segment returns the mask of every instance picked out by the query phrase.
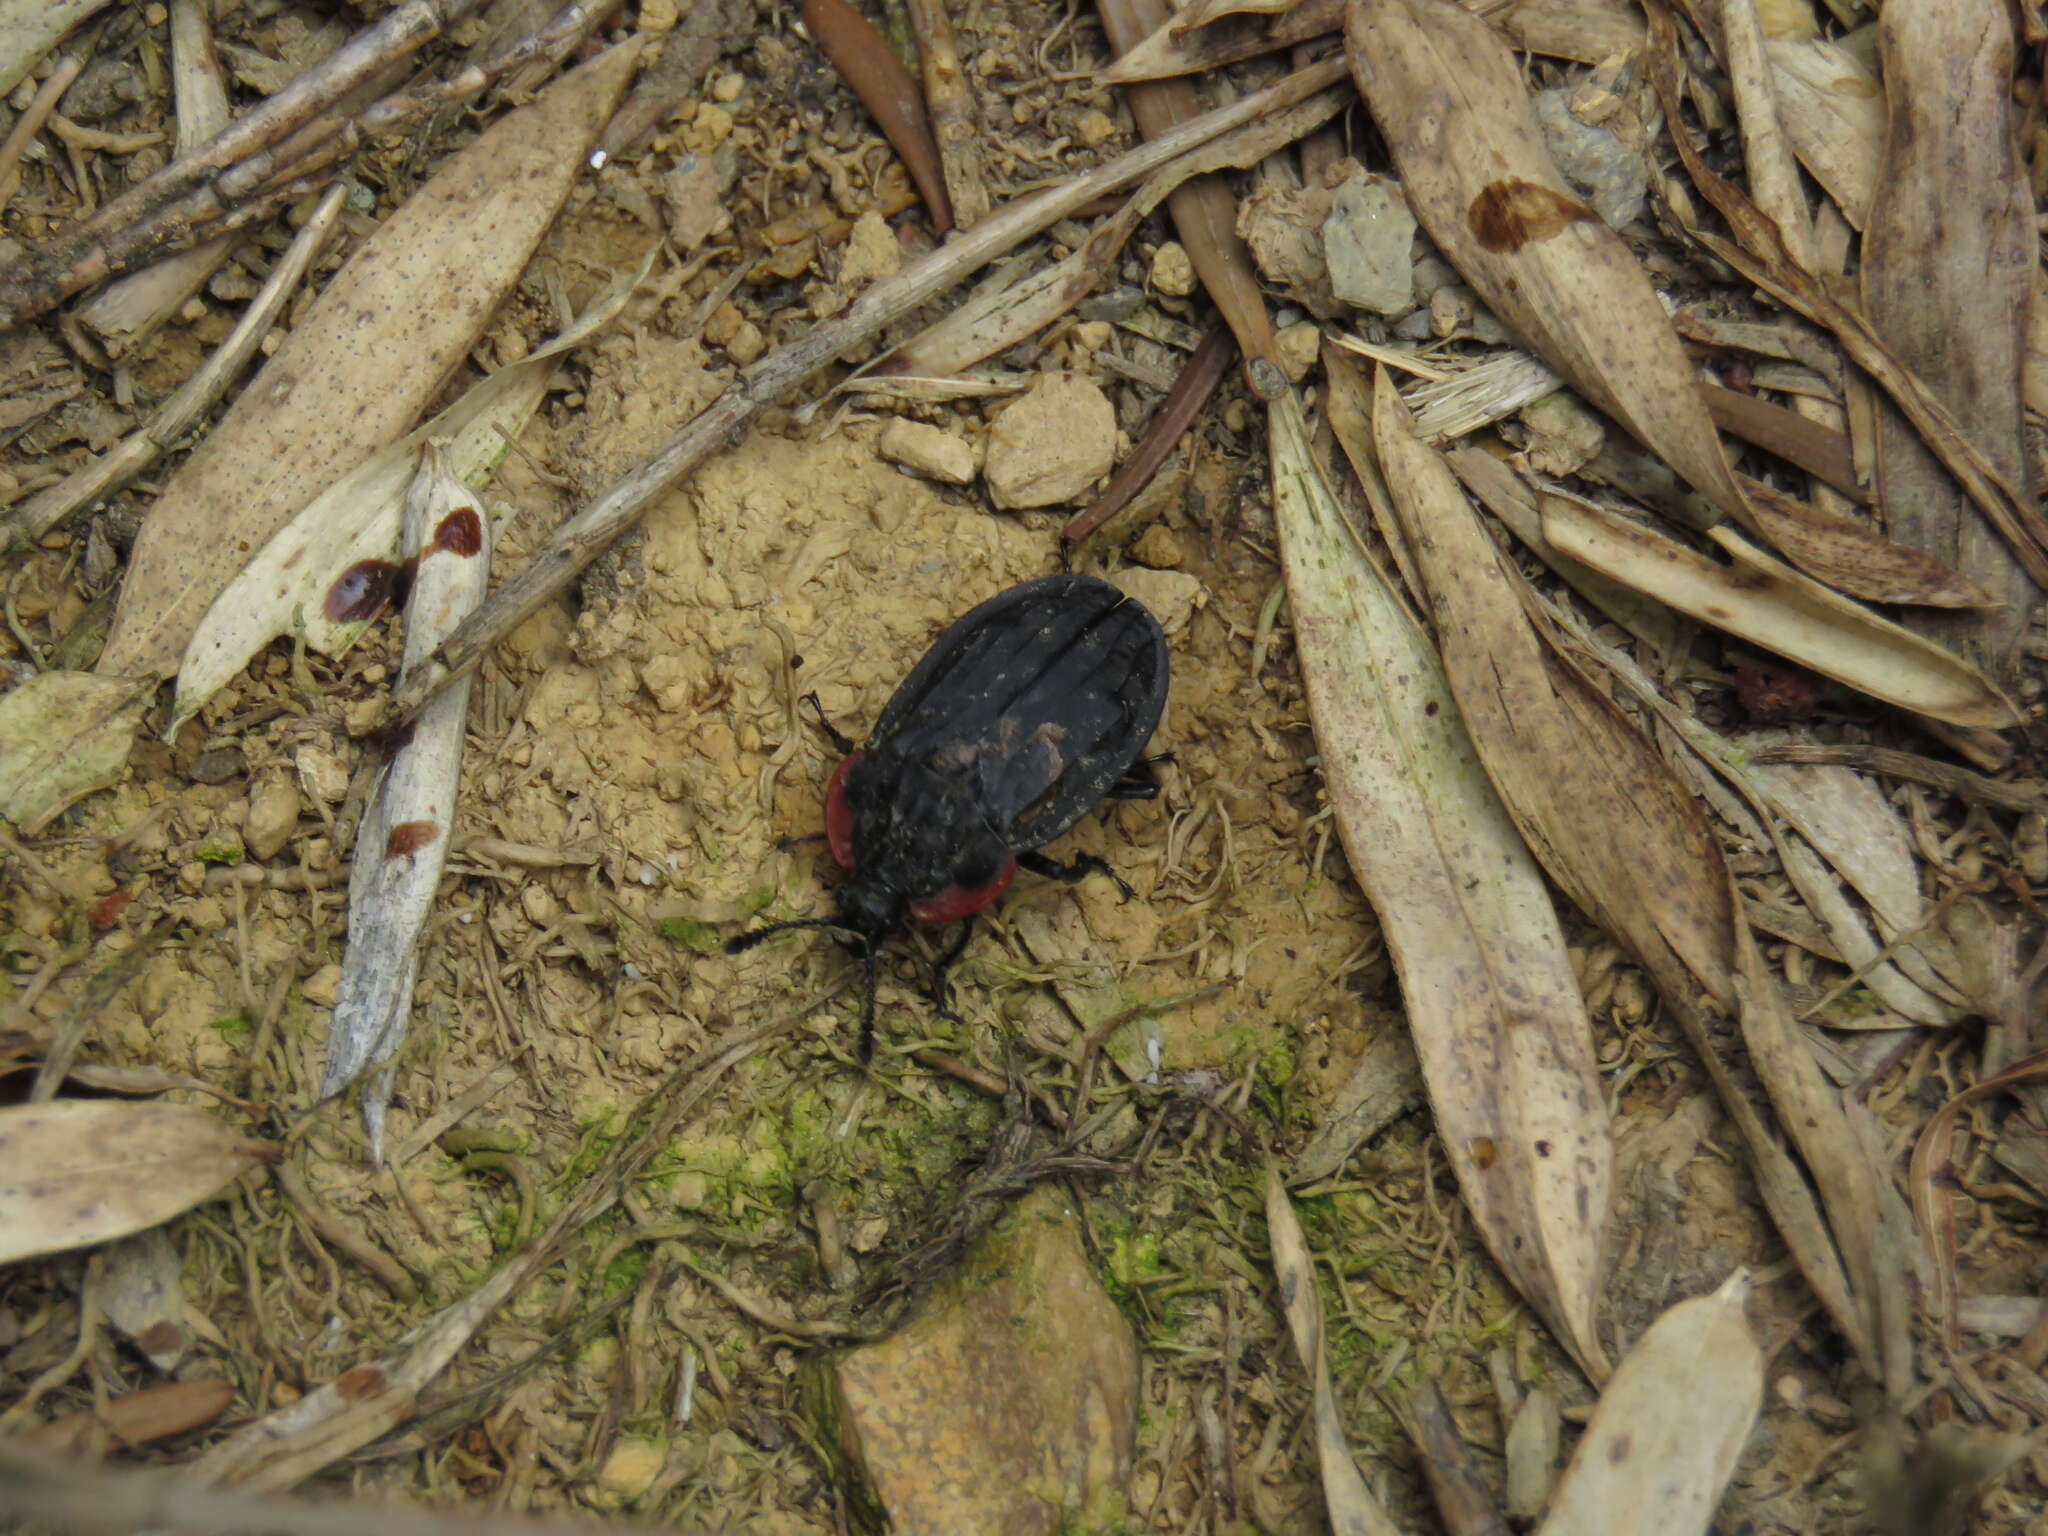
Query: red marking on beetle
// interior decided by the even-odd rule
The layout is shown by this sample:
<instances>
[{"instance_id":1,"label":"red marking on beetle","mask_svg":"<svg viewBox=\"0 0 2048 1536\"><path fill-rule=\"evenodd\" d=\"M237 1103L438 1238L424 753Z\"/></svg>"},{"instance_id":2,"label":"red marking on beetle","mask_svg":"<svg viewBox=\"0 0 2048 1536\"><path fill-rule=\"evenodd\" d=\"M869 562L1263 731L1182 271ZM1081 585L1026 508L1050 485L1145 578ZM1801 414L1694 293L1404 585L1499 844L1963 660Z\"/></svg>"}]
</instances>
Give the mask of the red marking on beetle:
<instances>
[{"instance_id":1,"label":"red marking on beetle","mask_svg":"<svg viewBox=\"0 0 2048 1536\"><path fill-rule=\"evenodd\" d=\"M438 823L427 820L416 820L398 824L391 828L387 840L386 855L392 857L412 854L432 843L440 834Z\"/></svg>"},{"instance_id":2,"label":"red marking on beetle","mask_svg":"<svg viewBox=\"0 0 2048 1536\"><path fill-rule=\"evenodd\" d=\"M133 892L126 890L116 890L94 903L88 910L88 921L93 928L104 930L113 927L133 898Z\"/></svg>"},{"instance_id":3,"label":"red marking on beetle","mask_svg":"<svg viewBox=\"0 0 2048 1536\"><path fill-rule=\"evenodd\" d=\"M913 917L924 923L937 924L960 920L980 910L997 900L1011 884L1017 869L1017 862L1014 855L1007 857L1002 868L994 878L982 885L969 888L951 885L932 896L910 900L909 907Z\"/></svg>"},{"instance_id":4,"label":"red marking on beetle","mask_svg":"<svg viewBox=\"0 0 2048 1536\"><path fill-rule=\"evenodd\" d=\"M370 559L357 562L346 569L331 585L321 607L329 622L342 623L369 620L393 599L398 584L399 568L390 560Z\"/></svg>"},{"instance_id":5,"label":"red marking on beetle","mask_svg":"<svg viewBox=\"0 0 2048 1536\"><path fill-rule=\"evenodd\" d=\"M481 518L475 508L463 507L448 514L437 527L432 544L433 548L464 556L474 556L481 550L483 539Z\"/></svg>"},{"instance_id":6,"label":"red marking on beetle","mask_svg":"<svg viewBox=\"0 0 2048 1536\"><path fill-rule=\"evenodd\" d=\"M843 758L836 767L827 787L825 807L825 821L827 842L836 862L843 868L851 869L854 865L852 814L845 795L844 782L847 772L862 753L856 750Z\"/></svg>"}]
</instances>

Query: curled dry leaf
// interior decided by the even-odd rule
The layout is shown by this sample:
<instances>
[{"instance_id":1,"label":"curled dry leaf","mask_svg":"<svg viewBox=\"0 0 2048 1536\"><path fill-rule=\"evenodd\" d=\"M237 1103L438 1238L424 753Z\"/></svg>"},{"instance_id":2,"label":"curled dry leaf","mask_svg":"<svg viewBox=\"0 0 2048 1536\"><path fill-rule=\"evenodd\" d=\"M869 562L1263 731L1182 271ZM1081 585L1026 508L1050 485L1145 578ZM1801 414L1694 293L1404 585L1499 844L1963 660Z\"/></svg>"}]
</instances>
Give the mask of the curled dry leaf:
<instances>
[{"instance_id":1,"label":"curled dry leaf","mask_svg":"<svg viewBox=\"0 0 2048 1536\"><path fill-rule=\"evenodd\" d=\"M1315 1277L1313 1258L1278 1171L1267 1169L1266 1208L1270 1244L1282 1305L1298 1357L1312 1379L1319 1464L1331 1528L1339 1536L1398 1536L1398 1530L1367 1487L1352 1457L1337 1408L1325 1356L1322 1307Z\"/></svg>"},{"instance_id":2,"label":"curled dry leaf","mask_svg":"<svg viewBox=\"0 0 2048 1536\"><path fill-rule=\"evenodd\" d=\"M111 1240L161 1223L208 1198L273 1151L269 1144L239 1135L217 1117L179 1104L57 1100L0 1110L0 1263Z\"/></svg>"},{"instance_id":3,"label":"curled dry leaf","mask_svg":"<svg viewBox=\"0 0 2048 1536\"><path fill-rule=\"evenodd\" d=\"M209 606L247 560L300 508L374 450L406 431L482 333L565 199L632 71L638 48L629 43L598 57L548 88L537 100L500 120L448 162L351 257L288 334L284 343L172 479L150 510L134 549L113 627L97 668L103 675L170 675Z\"/></svg>"},{"instance_id":4,"label":"curled dry leaf","mask_svg":"<svg viewBox=\"0 0 2048 1536\"><path fill-rule=\"evenodd\" d=\"M564 353L590 339L617 316L655 259L652 251L636 272L614 284L560 335L516 362L503 366L423 426L386 447L314 498L265 544L210 606L193 634L180 663L167 736L190 717L268 642L282 634L303 634L308 645L328 655L343 652L382 610L395 589L405 494L427 442L439 442L451 473L474 487L485 484L544 397Z\"/></svg>"},{"instance_id":5,"label":"curled dry leaf","mask_svg":"<svg viewBox=\"0 0 2048 1536\"><path fill-rule=\"evenodd\" d=\"M1680 342L1649 279L1623 242L1570 189L1544 147L1520 69L1503 41L1478 17L1447 0L1351 0L1346 29L1353 74L1388 144L1417 219L1489 307L1547 364L1706 497L1720 512L1759 533L1805 570L1845 591L1874 600L1955 605L1979 601L1982 594L1935 559L1891 543L1860 523L1794 503L1748 498L1733 473Z\"/></svg>"},{"instance_id":6,"label":"curled dry leaf","mask_svg":"<svg viewBox=\"0 0 2048 1536\"><path fill-rule=\"evenodd\" d=\"M365 1092L363 1105L373 1161L381 1158L382 1121L391 1083L391 1064L406 1032L420 947L449 845L458 791L469 680L464 678L438 697L392 748L357 839L350 880L348 936L327 1043L320 1097L332 1097L369 1072L384 1069ZM439 448L429 445L406 497L404 546L413 565L401 678L425 665L434 648L481 600L487 587L490 552L489 522L472 492L450 474Z\"/></svg>"},{"instance_id":7,"label":"curled dry leaf","mask_svg":"<svg viewBox=\"0 0 2048 1536\"><path fill-rule=\"evenodd\" d=\"M1121 52L1115 61L1096 78L1105 85L1189 75L1268 52L1280 51L1341 30L1344 0L1305 0L1279 16L1245 15L1223 17L1207 25L1190 29L1184 10L1160 20L1141 38Z\"/></svg>"},{"instance_id":8,"label":"curled dry leaf","mask_svg":"<svg viewBox=\"0 0 2048 1536\"><path fill-rule=\"evenodd\" d=\"M42 830L54 817L86 795L119 781L125 775L128 755L152 686L131 679L102 677L80 672L46 672L31 678L0 698L0 814L30 836Z\"/></svg>"},{"instance_id":9,"label":"curled dry leaf","mask_svg":"<svg viewBox=\"0 0 2048 1536\"><path fill-rule=\"evenodd\" d=\"M1696 1536L1706 1532L1761 1407L1765 1360L1744 1313L1749 1281L1740 1271L1710 1295L1681 1302L1661 1315L1622 1362L1600 1397L1595 1413L1552 1497L1538 1536Z\"/></svg>"},{"instance_id":10,"label":"curled dry leaf","mask_svg":"<svg viewBox=\"0 0 2048 1536\"><path fill-rule=\"evenodd\" d=\"M1291 392L1268 408L1275 506L1296 639L1328 789L1351 864L1382 920L1440 1133L1479 1231L1502 1270L1591 1374L1606 1372L1593 1321L1613 1159L1606 1107L1590 1046L1590 1027L1547 889L1513 822L1488 781L1427 638L1364 557L1317 466Z\"/></svg>"},{"instance_id":11,"label":"curled dry leaf","mask_svg":"<svg viewBox=\"0 0 2048 1536\"><path fill-rule=\"evenodd\" d=\"M2018 710L1982 673L1941 647L1873 613L1763 553L1723 526L1711 536L1736 562L1727 567L1644 526L1575 497L1549 493L1540 498L1544 536L1554 547L1622 584L1866 694L1951 724L1999 729L2018 723Z\"/></svg>"}]
</instances>

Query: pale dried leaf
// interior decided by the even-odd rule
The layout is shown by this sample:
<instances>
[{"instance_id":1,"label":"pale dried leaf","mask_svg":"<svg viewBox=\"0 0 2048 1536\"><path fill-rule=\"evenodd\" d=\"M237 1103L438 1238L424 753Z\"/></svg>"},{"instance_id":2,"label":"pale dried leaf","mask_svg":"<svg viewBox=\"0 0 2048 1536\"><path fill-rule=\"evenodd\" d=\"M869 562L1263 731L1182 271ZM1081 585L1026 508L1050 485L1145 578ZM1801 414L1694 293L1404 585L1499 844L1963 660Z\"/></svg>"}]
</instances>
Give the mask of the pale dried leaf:
<instances>
[{"instance_id":1,"label":"pale dried leaf","mask_svg":"<svg viewBox=\"0 0 2048 1536\"><path fill-rule=\"evenodd\" d=\"M1750 1282L1740 1271L1713 1294L1681 1302L1660 1316L1615 1371L1552 1499L1537 1536L1694 1536L1707 1530L1761 1408L1765 1360L1743 1310Z\"/></svg>"},{"instance_id":2,"label":"pale dried leaf","mask_svg":"<svg viewBox=\"0 0 2048 1536\"><path fill-rule=\"evenodd\" d=\"M151 689L132 680L75 672L45 672L27 680L0 699L0 814L30 836L41 831L54 817L86 795L117 782L126 774L127 758Z\"/></svg>"},{"instance_id":3,"label":"pale dried leaf","mask_svg":"<svg viewBox=\"0 0 2048 1536\"><path fill-rule=\"evenodd\" d=\"M1590 1371L1605 1367L1592 1321L1611 1164L1605 1102L1590 1054L1590 1029L1544 880L1482 769L1427 639L1363 557L1317 467L1291 392L1268 406L1275 506L1296 638L1327 785L1350 861L1382 921L1442 1139L1477 1227L1508 1278Z\"/></svg>"},{"instance_id":4,"label":"pale dried leaf","mask_svg":"<svg viewBox=\"0 0 2048 1536\"><path fill-rule=\"evenodd\" d=\"M2011 106L2014 41L2004 0L1888 0L1879 27L1889 118L1885 154L1860 253L1865 310L1872 327L1905 366L1917 372L1987 462L2025 497L2028 491L2021 373L2037 253L2034 203ZM1892 536L1949 564L1994 596L1990 610L1963 615L1907 615L1908 626L1951 645L2010 687L2018 684L2023 640L2039 593L2013 552L1896 408L1879 411L1874 446L1877 486Z\"/></svg>"},{"instance_id":5,"label":"pale dried leaf","mask_svg":"<svg viewBox=\"0 0 2048 1536\"><path fill-rule=\"evenodd\" d=\"M1884 87L1858 57L1831 39L1767 36L1765 46L1784 129L1797 157L1832 198L1851 227L1862 229L1877 182L1885 128Z\"/></svg>"},{"instance_id":6,"label":"pale dried leaf","mask_svg":"<svg viewBox=\"0 0 2048 1536\"><path fill-rule=\"evenodd\" d=\"M607 52L548 88L535 102L501 119L452 159L351 257L288 334L284 343L169 483L143 523L99 672L169 676L206 610L251 555L316 494L409 428L485 328L564 202L631 72L638 48L628 44Z\"/></svg>"},{"instance_id":7,"label":"pale dried leaf","mask_svg":"<svg viewBox=\"0 0 2048 1536\"><path fill-rule=\"evenodd\" d=\"M1715 530L1716 542L1737 561L1730 567L1591 503L1556 494L1541 497L1544 536L1563 553L1633 589L1864 693L1953 724L2000 729L2018 722L2018 711L1981 673L1947 651L1860 606L1762 553L1726 529Z\"/></svg>"},{"instance_id":8,"label":"pale dried leaf","mask_svg":"<svg viewBox=\"0 0 2048 1536\"><path fill-rule=\"evenodd\" d=\"M58 1101L0 1109L0 1263L106 1241L157 1225L210 1197L271 1152L269 1145L237 1134L218 1117L181 1105L122 1101Z\"/></svg>"},{"instance_id":9,"label":"pale dried leaf","mask_svg":"<svg viewBox=\"0 0 2048 1536\"><path fill-rule=\"evenodd\" d=\"M1615 54L1631 52L1643 45L1644 29L1640 13L1633 0L1513 0L1493 17L1518 46L1527 52L1575 60L1587 64L1598 64Z\"/></svg>"},{"instance_id":10,"label":"pale dried leaf","mask_svg":"<svg viewBox=\"0 0 2048 1536\"><path fill-rule=\"evenodd\" d=\"M391 1062L405 1037L420 949L450 842L457 797L470 679L463 677L433 700L386 765L359 833L350 878L348 935L326 1047L320 1094L325 1099ZM490 538L488 519L467 486L450 475L439 448L428 446L406 499L404 547L416 570L407 607L402 679L425 666L433 650L480 602L488 585ZM383 1112L389 1090L388 1071L365 1091L364 1108L372 1159L380 1161Z\"/></svg>"},{"instance_id":11,"label":"pale dried leaf","mask_svg":"<svg viewBox=\"0 0 2048 1536\"><path fill-rule=\"evenodd\" d=\"M1685 353L1649 278L1627 246L1572 192L1545 149L1520 68L1503 42L1477 16L1443 0L1352 0L1346 25L1352 71L1387 143L1418 220L1475 291L1542 361L1665 462L1720 510L1766 538L1802 568L1845 591L1880 601L1966 603L1980 595L1939 562L1888 542L1865 525L1793 502L1748 498L1733 474Z\"/></svg>"},{"instance_id":12,"label":"pale dried leaf","mask_svg":"<svg viewBox=\"0 0 2048 1536\"><path fill-rule=\"evenodd\" d=\"M1254 15L1227 17L1199 29L1185 29L1178 14L1167 17L1132 47L1125 49L1108 69L1097 75L1098 82L1107 85L1186 75L1285 48L1341 30L1344 0L1303 0L1291 10L1277 17Z\"/></svg>"},{"instance_id":13,"label":"pale dried leaf","mask_svg":"<svg viewBox=\"0 0 2048 1536\"><path fill-rule=\"evenodd\" d=\"M428 441L440 442L451 472L478 490L488 481L549 389L561 357L614 320L655 259L652 251L637 272L613 285L560 335L516 362L502 367L428 422L377 453L310 501L259 550L211 605L194 632L180 663L167 736L194 713L265 645L281 634L302 634L309 646L328 655L344 652L376 616L358 614L362 601L329 602L352 589L350 573L396 568L405 493Z\"/></svg>"},{"instance_id":14,"label":"pale dried leaf","mask_svg":"<svg viewBox=\"0 0 2048 1536\"><path fill-rule=\"evenodd\" d=\"M1267 1168L1266 1211L1271 1252L1281 1301L1298 1356L1312 1380L1319 1465L1331 1529L1338 1536L1398 1536L1398 1530L1366 1485L1351 1454L1336 1404L1325 1355L1322 1306L1311 1252L1277 1170Z\"/></svg>"},{"instance_id":15,"label":"pale dried leaf","mask_svg":"<svg viewBox=\"0 0 2048 1536\"><path fill-rule=\"evenodd\" d=\"M0 96L12 91L70 29L103 7L107 0L0 0Z\"/></svg>"}]
</instances>

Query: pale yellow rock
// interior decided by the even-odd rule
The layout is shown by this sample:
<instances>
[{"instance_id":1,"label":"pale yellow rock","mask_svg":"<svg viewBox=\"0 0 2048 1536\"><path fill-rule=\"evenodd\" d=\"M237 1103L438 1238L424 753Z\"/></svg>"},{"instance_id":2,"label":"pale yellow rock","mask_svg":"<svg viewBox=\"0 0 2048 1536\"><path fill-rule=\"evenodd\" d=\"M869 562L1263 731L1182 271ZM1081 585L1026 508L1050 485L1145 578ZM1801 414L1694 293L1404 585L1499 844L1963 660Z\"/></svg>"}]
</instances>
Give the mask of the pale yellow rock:
<instances>
[{"instance_id":1,"label":"pale yellow rock","mask_svg":"<svg viewBox=\"0 0 2048 1536\"><path fill-rule=\"evenodd\" d=\"M282 850L296 827L302 804L299 789L285 774L267 774L256 781L250 789L243 831L245 849L252 858L265 862Z\"/></svg>"},{"instance_id":2,"label":"pale yellow rock","mask_svg":"<svg viewBox=\"0 0 2048 1536\"><path fill-rule=\"evenodd\" d=\"M1304 321L1281 328L1275 334L1276 359L1290 382L1299 384L1317 361L1321 341L1319 328L1314 322Z\"/></svg>"},{"instance_id":3,"label":"pale yellow rock","mask_svg":"<svg viewBox=\"0 0 2048 1536\"><path fill-rule=\"evenodd\" d=\"M1153 524L1142 533L1130 548L1130 557L1144 566L1165 569L1175 568L1182 562L1183 554L1179 540L1171 530L1160 524Z\"/></svg>"},{"instance_id":4,"label":"pale yellow rock","mask_svg":"<svg viewBox=\"0 0 2048 1536\"><path fill-rule=\"evenodd\" d=\"M605 1510L621 1510L650 1488L661 1471L668 1455L668 1443L665 1439L623 1435L614 1446L592 1485L583 1490L585 1501L594 1507Z\"/></svg>"},{"instance_id":5,"label":"pale yellow rock","mask_svg":"<svg viewBox=\"0 0 2048 1536\"><path fill-rule=\"evenodd\" d=\"M870 210L860 216L849 235L840 263L838 286L852 294L875 279L895 273L902 266L902 248L894 232L880 213Z\"/></svg>"},{"instance_id":6,"label":"pale yellow rock","mask_svg":"<svg viewBox=\"0 0 2048 1536\"><path fill-rule=\"evenodd\" d=\"M973 444L935 425L898 418L883 429L877 442L877 448L882 457L924 478L959 485L971 484L976 472L976 457Z\"/></svg>"},{"instance_id":7,"label":"pale yellow rock","mask_svg":"<svg viewBox=\"0 0 2048 1536\"><path fill-rule=\"evenodd\" d=\"M1194 292L1197 279L1190 259L1185 249L1177 242L1167 242L1160 247L1154 256L1150 276L1152 286L1158 291L1171 297L1186 297Z\"/></svg>"},{"instance_id":8,"label":"pale yellow rock","mask_svg":"<svg viewBox=\"0 0 2048 1536\"><path fill-rule=\"evenodd\" d=\"M1091 382L1074 374L1046 375L1002 411L990 428L984 472L994 504L1000 508L1034 508L1070 502L1082 497L1113 465L1117 439L1115 413L1106 396Z\"/></svg>"}]
</instances>

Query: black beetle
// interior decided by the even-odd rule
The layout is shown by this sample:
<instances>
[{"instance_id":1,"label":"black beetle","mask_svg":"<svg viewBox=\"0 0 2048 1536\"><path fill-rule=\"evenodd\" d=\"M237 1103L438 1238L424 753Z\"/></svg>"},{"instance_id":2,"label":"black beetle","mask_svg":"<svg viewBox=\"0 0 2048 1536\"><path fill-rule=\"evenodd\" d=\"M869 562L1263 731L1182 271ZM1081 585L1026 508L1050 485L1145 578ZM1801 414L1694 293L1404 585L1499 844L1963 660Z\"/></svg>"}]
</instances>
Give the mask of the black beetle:
<instances>
[{"instance_id":1,"label":"black beetle","mask_svg":"<svg viewBox=\"0 0 2048 1536\"><path fill-rule=\"evenodd\" d=\"M829 780L824 834L836 861L852 873L838 891L835 917L778 923L734 936L724 947L736 954L779 932L806 926L841 930L867 968L860 1048L863 1062L872 1054L878 958L881 942L911 919L934 924L968 918L1003 894L1020 864L1036 873L1071 881L1106 865L1085 856L1063 865L1033 851L1064 833L1104 797L1141 798L1158 792L1138 761L1162 714L1168 686L1168 660L1163 632L1148 610L1107 582L1089 575L1063 574L1023 582L978 605L945 629L891 697L863 748L826 726L844 756ZM944 1013L946 968L964 947L970 928L966 927L935 968L934 998Z\"/></svg>"}]
</instances>

